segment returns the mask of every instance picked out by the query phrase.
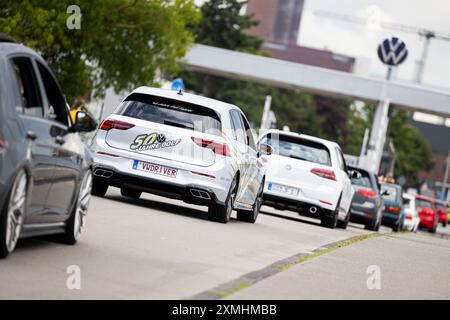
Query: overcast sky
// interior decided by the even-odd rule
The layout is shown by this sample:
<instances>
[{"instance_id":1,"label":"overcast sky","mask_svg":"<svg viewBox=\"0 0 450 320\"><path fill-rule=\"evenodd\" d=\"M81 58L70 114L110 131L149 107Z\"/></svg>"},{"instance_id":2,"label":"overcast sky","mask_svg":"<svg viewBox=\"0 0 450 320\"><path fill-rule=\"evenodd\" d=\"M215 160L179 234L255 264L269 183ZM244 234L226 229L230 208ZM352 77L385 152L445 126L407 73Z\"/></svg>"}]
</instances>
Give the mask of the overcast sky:
<instances>
[{"instance_id":1,"label":"overcast sky","mask_svg":"<svg viewBox=\"0 0 450 320\"><path fill-rule=\"evenodd\" d=\"M305 0L305 7L303 13L298 40L300 45L330 50L335 52L352 56L358 59L358 71L378 77L384 77L387 69L378 59L376 52L377 47L381 40L389 36L396 36L405 41L409 50L408 58L398 69L395 73L396 79L404 81L411 81L415 78L416 64L422 52L423 39L415 34L377 28L377 20L382 23L399 24L420 28L424 28L450 36L450 0ZM450 41L434 40L431 43L423 77L423 84L448 89L450 88ZM355 17L370 21L367 26L319 16L314 13L320 10ZM199 6L205 0L194 0Z\"/></svg>"},{"instance_id":2,"label":"overcast sky","mask_svg":"<svg viewBox=\"0 0 450 320\"><path fill-rule=\"evenodd\" d=\"M360 58L360 67L371 75L383 76L387 70L379 61L376 55L376 49L379 42L387 36L397 36L406 42L409 49L409 55L406 61L399 67L396 75L398 79L409 81L414 79L416 63L422 52L423 39L414 34L382 29L376 27L378 21L424 28L450 35L450 0L306 0L299 35L299 44L322 49L326 48L336 52ZM423 80L424 84L440 87L450 88L450 41L444 41L433 39L431 43ZM314 14L320 10L362 18L370 21L369 26L350 23L337 19L332 19Z\"/></svg>"}]
</instances>

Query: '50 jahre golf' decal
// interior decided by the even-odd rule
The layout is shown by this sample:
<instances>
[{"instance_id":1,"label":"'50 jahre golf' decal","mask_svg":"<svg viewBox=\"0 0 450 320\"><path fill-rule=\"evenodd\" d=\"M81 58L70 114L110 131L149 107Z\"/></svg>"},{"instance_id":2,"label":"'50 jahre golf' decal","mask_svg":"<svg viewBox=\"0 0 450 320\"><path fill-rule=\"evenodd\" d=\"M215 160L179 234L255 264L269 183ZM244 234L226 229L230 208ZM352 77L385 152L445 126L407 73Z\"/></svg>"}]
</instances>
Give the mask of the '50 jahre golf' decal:
<instances>
[{"instance_id":1,"label":"'50 jahre golf' decal","mask_svg":"<svg viewBox=\"0 0 450 320\"><path fill-rule=\"evenodd\" d=\"M148 134L137 135L130 147L131 150L144 151L164 148L171 147L175 146L180 143L181 139L171 140L167 140L165 135L160 133L152 132L154 133Z\"/></svg>"}]
</instances>

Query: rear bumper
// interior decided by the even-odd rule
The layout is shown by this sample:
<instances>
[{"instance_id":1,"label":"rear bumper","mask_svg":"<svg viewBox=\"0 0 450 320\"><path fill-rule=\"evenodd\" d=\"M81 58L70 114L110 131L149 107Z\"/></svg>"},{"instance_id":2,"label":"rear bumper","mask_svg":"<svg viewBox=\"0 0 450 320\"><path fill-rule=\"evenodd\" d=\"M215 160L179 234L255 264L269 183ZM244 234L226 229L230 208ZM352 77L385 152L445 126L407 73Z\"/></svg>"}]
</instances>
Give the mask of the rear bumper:
<instances>
[{"instance_id":1,"label":"rear bumper","mask_svg":"<svg viewBox=\"0 0 450 320\"><path fill-rule=\"evenodd\" d=\"M143 177L126 173L120 172L111 167L95 164L93 169L94 179L107 183L108 185L120 188L124 187L165 197L185 201L183 202L201 205L220 204L225 204L217 196L216 191L201 185L195 184L190 184L182 185L166 181Z\"/></svg>"},{"instance_id":2,"label":"rear bumper","mask_svg":"<svg viewBox=\"0 0 450 320\"><path fill-rule=\"evenodd\" d=\"M287 203L295 203L300 204L301 207L308 207L314 206L321 209L334 212L341 193L341 190L336 189L325 186L318 186L314 191L305 188L299 183L292 184L280 183L275 179L267 179L264 188L264 197L270 197L278 199L280 204ZM299 195L291 195L272 190L269 189L269 183L289 186L299 189Z\"/></svg>"},{"instance_id":3,"label":"rear bumper","mask_svg":"<svg viewBox=\"0 0 450 320\"><path fill-rule=\"evenodd\" d=\"M107 178L111 181L111 185L123 185L124 181L134 181L134 185L138 185L142 191L158 194L174 198L180 198L180 190L184 190L195 186L203 190L207 190L215 195L215 203L224 203L228 194L232 179L235 174L224 163L217 161L214 165L207 167L202 167L154 157L142 155L106 147L102 141L101 146L96 139L92 148L94 157L94 168L105 168L114 172L114 176ZM172 168L177 170L176 178L167 177L138 170L133 169L133 165L135 160L146 162L161 166ZM97 153L102 152L115 155L115 157ZM149 184L148 190L153 190L154 192L143 190Z\"/></svg>"},{"instance_id":4,"label":"rear bumper","mask_svg":"<svg viewBox=\"0 0 450 320\"><path fill-rule=\"evenodd\" d=\"M406 219L405 217L404 221L403 226L405 230L412 231L416 226L419 222L418 220L414 219Z\"/></svg>"},{"instance_id":5,"label":"rear bumper","mask_svg":"<svg viewBox=\"0 0 450 320\"><path fill-rule=\"evenodd\" d=\"M396 215L389 213L383 212L382 220L382 224L389 227L393 227L398 225L402 216L400 215Z\"/></svg>"},{"instance_id":6,"label":"rear bumper","mask_svg":"<svg viewBox=\"0 0 450 320\"><path fill-rule=\"evenodd\" d=\"M264 193L263 200L263 204L273 207L280 210L288 210L295 211L302 215L314 218L319 218L319 219L323 216L332 216L334 213L334 211L326 209L319 205L314 204L293 199L282 197L276 195ZM316 207L317 209L316 213L311 213L310 210L311 207Z\"/></svg>"},{"instance_id":7,"label":"rear bumper","mask_svg":"<svg viewBox=\"0 0 450 320\"><path fill-rule=\"evenodd\" d=\"M420 225L421 227L425 227L426 229L431 230L435 227L435 224L437 224L437 220L436 222L437 217L425 214L419 214L420 220Z\"/></svg>"},{"instance_id":8,"label":"rear bumper","mask_svg":"<svg viewBox=\"0 0 450 320\"><path fill-rule=\"evenodd\" d=\"M351 207L351 211L350 221L358 223L366 224L371 222L377 219L377 209L375 206L375 204L367 202L363 203L356 203L354 202Z\"/></svg>"}]
</instances>

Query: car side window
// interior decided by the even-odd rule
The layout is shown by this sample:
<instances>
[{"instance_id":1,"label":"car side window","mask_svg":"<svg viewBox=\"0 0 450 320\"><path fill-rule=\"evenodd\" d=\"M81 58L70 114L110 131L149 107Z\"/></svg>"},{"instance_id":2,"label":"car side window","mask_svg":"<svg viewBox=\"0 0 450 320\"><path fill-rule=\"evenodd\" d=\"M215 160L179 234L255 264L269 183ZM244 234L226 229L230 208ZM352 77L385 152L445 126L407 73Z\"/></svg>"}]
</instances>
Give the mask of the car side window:
<instances>
[{"instance_id":1,"label":"car side window","mask_svg":"<svg viewBox=\"0 0 450 320\"><path fill-rule=\"evenodd\" d=\"M42 101L36 76L33 67L31 60L29 58L21 57L11 59L12 66L17 82L17 86L21 102L21 110L18 111L27 115L39 117L43 117L44 113Z\"/></svg>"},{"instance_id":2,"label":"car side window","mask_svg":"<svg viewBox=\"0 0 450 320\"><path fill-rule=\"evenodd\" d=\"M341 170L346 171L346 167L344 157L343 159L343 155L340 149L338 148L336 148L337 155L338 161L339 166Z\"/></svg>"},{"instance_id":3,"label":"car side window","mask_svg":"<svg viewBox=\"0 0 450 320\"><path fill-rule=\"evenodd\" d=\"M236 110L232 110L230 113L232 124L234 131L235 139L239 142L244 143L242 144L247 144L243 124L239 114Z\"/></svg>"},{"instance_id":4,"label":"car side window","mask_svg":"<svg viewBox=\"0 0 450 320\"><path fill-rule=\"evenodd\" d=\"M44 86L44 90L48 101L48 113L47 117L51 120L55 120L66 126L68 125L68 113L65 99L55 79L46 66L39 62L37 62L39 72Z\"/></svg>"},{"instance_id":5,"label":"car side window","mask_svg":"<svg viewBox=\"0 0 450 320\"><path fill-rule=\"evenodd\" d=\"M241 113L240 112L241 119L244 125L245 133L246 137L246 141L248 142L249 147L250 147L255 150L256 150L256 146L253 135L251 131L250 126L247 120L243 114Z\"/></svg>"}]
</instances>

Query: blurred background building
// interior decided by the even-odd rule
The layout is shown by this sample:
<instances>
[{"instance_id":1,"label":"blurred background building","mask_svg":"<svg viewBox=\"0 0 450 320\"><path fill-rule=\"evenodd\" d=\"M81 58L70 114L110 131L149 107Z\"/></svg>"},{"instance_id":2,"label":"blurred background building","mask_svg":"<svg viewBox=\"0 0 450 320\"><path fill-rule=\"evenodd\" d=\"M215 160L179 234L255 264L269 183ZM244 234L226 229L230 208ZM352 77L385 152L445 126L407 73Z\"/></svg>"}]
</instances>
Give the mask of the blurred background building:
<instances>
[{"instance_id":1,"label":"blurred background building","mask_svg":"<svg viewBox=\"0 0 450 320\"><path fill-rule=\"evenodd\" d=\"M298 37L304 4L305 0L250 0L247 5L246 14L253 14L259 25L249 30L249 34L260 37L264 39L263 49L271 53L273 58L336 70L348 72L352 72L355 64L355 58L348 56L335 53L330 51L315 49L298 45Z\"/></svg>"}]
</instances>

